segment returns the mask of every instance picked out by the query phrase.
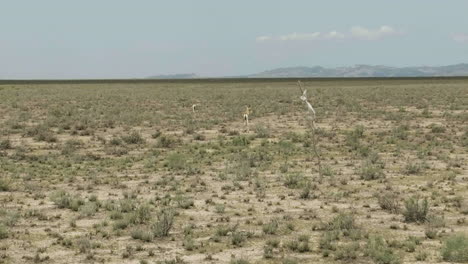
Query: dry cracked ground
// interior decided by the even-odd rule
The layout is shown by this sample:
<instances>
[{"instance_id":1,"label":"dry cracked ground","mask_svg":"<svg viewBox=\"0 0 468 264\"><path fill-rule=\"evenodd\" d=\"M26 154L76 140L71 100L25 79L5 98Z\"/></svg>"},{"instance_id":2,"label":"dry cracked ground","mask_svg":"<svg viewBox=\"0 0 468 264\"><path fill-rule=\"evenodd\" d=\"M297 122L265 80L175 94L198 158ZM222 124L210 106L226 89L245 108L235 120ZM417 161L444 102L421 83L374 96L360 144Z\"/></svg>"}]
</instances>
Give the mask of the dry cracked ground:
<instances>
[{"instance_id":1,"label":"dry cracked ground","mask_svg":"<svg viewBox=\"0 0 468 264\"><path fill-rule=\"evenodd\" d=\"M468 262L468 78L442 79L304 80L304 85L317 112L316 131L312 130L306 107L299 98L300 92L294 80L232 80L74 83L22 83L0 84L0 263L327 263L425 263ZM248 129L243 123L242 113L248 104L252 110Z\"/></svg>"}]
</instances>

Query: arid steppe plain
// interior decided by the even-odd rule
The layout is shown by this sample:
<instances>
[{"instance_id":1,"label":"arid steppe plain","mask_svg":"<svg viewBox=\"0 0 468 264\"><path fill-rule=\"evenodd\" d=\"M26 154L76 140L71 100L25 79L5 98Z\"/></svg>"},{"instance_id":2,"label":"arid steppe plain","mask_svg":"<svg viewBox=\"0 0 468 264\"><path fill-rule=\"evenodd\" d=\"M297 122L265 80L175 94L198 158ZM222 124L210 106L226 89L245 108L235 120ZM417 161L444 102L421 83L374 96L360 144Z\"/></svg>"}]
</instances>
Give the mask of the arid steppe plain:
<instances>
[{"instance_id":1,"label":"arid steppe plain","mask_svg":"<svg viewBox=\"0 0 468 264\"><path fill-rule=\"evenodd\" d=\"M423 79L302 79L309 98L317 113L315 135L310 127L310 118L295 79L263 80L216 80L7 83L0 83L0 263L319 263L425 263L468 262L468 78L430 78ZM251 109L249 128L243 124L242 114L248 104ZM318 150L321 168L320 172L314 147Z\"/></svg>"}]
</instances>

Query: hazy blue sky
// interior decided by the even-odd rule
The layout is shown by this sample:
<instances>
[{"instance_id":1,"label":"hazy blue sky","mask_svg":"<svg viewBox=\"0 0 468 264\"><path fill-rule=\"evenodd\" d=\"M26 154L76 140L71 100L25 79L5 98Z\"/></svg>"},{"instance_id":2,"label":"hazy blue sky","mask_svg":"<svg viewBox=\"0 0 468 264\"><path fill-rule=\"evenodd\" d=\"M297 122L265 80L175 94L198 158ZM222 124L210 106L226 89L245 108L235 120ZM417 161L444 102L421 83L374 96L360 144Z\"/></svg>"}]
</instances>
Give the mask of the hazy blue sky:
<instances>
[{"instance_id":1,"label":"hazy blue sky","mask_svg":"<svg viewBox=\"0 0 468 264\"><path fill-rule=\"evenodd\" d=\"M279 67L300 66L345 66L357 64L376 64L393 66L440 65L468 62L468 0L402 0L310 1L238 0L234 1L212 0L175 1L85 0L76 1L56 0L0 0L0 79L15 78L135 78L158 74L195 73L204 76L242 75Z\"/></svg>"}]
</instances>

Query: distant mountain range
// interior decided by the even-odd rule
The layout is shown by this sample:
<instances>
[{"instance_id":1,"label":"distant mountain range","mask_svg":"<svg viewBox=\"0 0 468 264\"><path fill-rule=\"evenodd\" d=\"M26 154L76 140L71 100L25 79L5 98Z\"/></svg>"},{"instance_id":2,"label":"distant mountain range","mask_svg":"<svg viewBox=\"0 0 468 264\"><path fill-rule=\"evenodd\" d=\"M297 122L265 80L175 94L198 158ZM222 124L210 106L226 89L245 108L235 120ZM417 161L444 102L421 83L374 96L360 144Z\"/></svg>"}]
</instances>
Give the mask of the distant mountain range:
<instances>
[{"instance_id":1,"label":"distant mountain range","mask_svg":"<svg viewBox=\"0 0 468 264\"><path fill-rule=\"evenodd\" d=\"M326 68L318 66L314 67L298 67L280 68L262 72L261 73L249 75L250 78L269 78L292 77L415 77L438 76L468 76L468 64L459 64L455 65L434 67L425 66L417 67L404 67L400 68L396 67L365 65L359 65L348 67Z\"/></svg>"},{"instance_id":2,"label":"distant mountain range","mask_svg":"<svg viewBox=\"0 0 468 264\"><path fill-rule=\"evenodd\" d=\"M358 65L347 67L326 68L321 66L309 67L295 67L279 68L258 73L242 76L235 76L236 78L277 78L300 77L384 77L424 77L447 76L468 76L468 64L455 64L457 65L441 66L394 67L375 65ZM181 79L204 78L192 73L193 74L184 74L162 75L148 77L155 79ZM226 76L225 78L232 78L233 76Z\"/></svg>"}]
</instances>

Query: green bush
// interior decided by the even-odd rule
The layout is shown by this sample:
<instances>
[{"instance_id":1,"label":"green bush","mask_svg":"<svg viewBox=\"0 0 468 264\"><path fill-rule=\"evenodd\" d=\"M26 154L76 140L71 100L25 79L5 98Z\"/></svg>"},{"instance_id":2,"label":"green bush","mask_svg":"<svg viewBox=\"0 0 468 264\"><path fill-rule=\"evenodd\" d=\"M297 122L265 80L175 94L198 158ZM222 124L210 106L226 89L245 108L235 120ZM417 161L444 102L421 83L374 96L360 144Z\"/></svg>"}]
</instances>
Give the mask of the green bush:
<instances>
[{"instance_id":1,"label":"green bush","mask_svg":"<svg viewBox=\"0 0 468 264\"><path fill-rule=\"evenodd\" d=\"M312 249L310 249L309 240L309 236L307 235L302 235L286 243L287 248L295 252L299 252L301 253L308 252Z\"/></svg>"},{"instance_id":2,"label":"green bush","mask_svg":"<svg viewBox=\"0 0 468 264\"><path fill-rule=\"evenodd\" d=\"M431 132L434 133L443 133L447 130L446 129L445 127L433 124L432 126L431 124Z\"/></svg>"},{"instance_id":3,"label":"green bush","mask_svg":"<svg viewBox=\"0 0 468 264\"><path fill-rule=\"evenodd\" d=\"M185 155L178 153L171 153L167 158L167 167L171 169L172 170L183 170L187 168L187 158Z\"/></svg>"},{"instance_id":4,"label":"green bush","mask_svg":"<svg viewBox=\"0 0 468 264\"><path fill-rule=\"evenodd\" d=\"M4 150L9 149L12 147L11 141L8 139L4 139L6 140L1 140L0 143L0 150Z\"/></svg>"},{"instance_id":5,"label":"green bush","mask_svg":"<svg viewBox=\"0 0 468 264\"><path fill-rule=\"evenodd\" d=\"M6 192L11 190L10 180L9 182L8 180L4 178L0 178L0 192Z\"/></svg>"},{"instance_id":6,"label":"green bush","mask_svg":"<svg viewBox=\"0 0 468 264\"><path fill-rule=\"evenodd\" d=\"M385 175L383 172L381 164L376 164L369 160L368 160L364 162L364 163L361 167L359 173L361 179L366 180L371 180L380 179L385 177Z\"/></svg>"},{"instance_id":7,"label":"green bush","mask_svg":"<svg viewBox=\"0 0 468 264\"><path fill-rule=\"evenodd\" d=\"M234 231L234 229L229 226L221 225L217 227L215 232L217 236L227 236L228 233L232 231Z\"/></svg>"},{"instance_id":8,"label":"green bush","mask_svg":"<svg viewBox=\"0 0 468 264\"><path fill-rule=\"evenodd\" d=\"M159 148L171 148L175 146L178 142L177 140L172 137L163 135L160 135L156 143L156 147Z\"/></svg>"},{"instance_id":9,"label":"green bush","mask_svg":"<svg viewBox=\"0 0 468 264\"><path fill-rule=\"evenodd\" d=\"M411 161L407 163L405 167L405 173L409 175L412 174L417 174L421 172L423 168L422 164L413 162L412 163Z\"/></svg>"},{"instance_id":10,"label":"green bush","mask_svg":"<svg viewBox=\"0 0 468 264\"><path fill-rule=\"evenodd\" d=\"M51 200L60 208L65 208L70 209L74 211L78 211L79 210L81 206L85 204L85 201L81 198L77 196L73 196L66 192L62 190L55 192L51 195Z\"/></svg>"},{"instance_id":11,"label":"green bush","mask_svg":"<svg viewBox=\"0 0 468 264\"><path fill-rule=\"evenodd\" d=\"M8 238L9 234L7 227L1 223L0 224L0 239L3 239Z\"/></svg>"},{"instance_id":12,"label":"green bush","mask_svg":"<svg viewBox=\"0 0 468 264\"><path fill-rule=\"evenodd\" d=\"M334 241L339 239L339 232L333 231L327 231L323 233L319 241L319 248L325 250L325 251L332 250L332 251L336 250L336 246L333 243Z\"/></svg>"},{"instance_id":13,"label":"green bush","mask_svg":"<svg viewBox=\"0 0 468 264\"><path fill-rule=\"evenodd\" d=\"M398 197L395 193L387 192L380 194L377 195L378 201L379 206L384 210L393 213L398 213L400 210L400 205Z\"/></svg>"},{"instance_id":14,"label":"green bush","mask_svg":"<svg viewBox=\"0 0 468 264\"><path fill-rule=\"evenodd\" d=\"M277 231L279 227L279 223L278 219L271 219L269 223L263 225L263 233L266 234L276 234Z\"/></svg>"},{"instance_id":15,"label":"green bush","mask_svg":"<svg viewBox=\"0 0 468 264\"><path fill-rule=\"evenodd\" d=\"M128 135L126 135L121 137L124 142L128 144L142 144L146 142L139 132L135 131L133 131Z\"/></svg>"},{"instance_id":16,"label":"green bush","mask_svg":"<svg viewBox=\"0 0 468 264\"><path fill-rule=\"evenodd\" d=\"M336 260L351 261L355 260L357 258L360 247L358 242L354 242L349 244L345 244L338 246L335 254L334 257Z\"/></svg>"},{"instance_id":17,"label":"green bush","mask_svg":"<svg viewBox=\"0 0 468 264\"><path fill-rule=\"evenodd\" d=\"M369 238L366 247L365 253L374 260L375 263L380 264L397 264L401 263L400 258L393 252L391 248L389 248L387 244L383 238L379 236L374 236Z\"/></svg>"},{"instance_id":18,"label":"green bush","mask_svg":"<svg viewBox=\"0 0 468 264\"><path fill-rule=\"evenodd\" d=\"M150 230L151 229L138 227L138 228L133 229L131 232L131 237L134 239L138 239L147 242L153 241L154 235Z\"/></svg>"},{"instance_id":19,"label":"green bush","mask_svg":"<svg viewBox=\"0 0 468 264\"><path fill-rule=\"evenodd\" d=\"M265 125L260 123L261 124L257 124L254 129L257 138L269 138L270 136L270 128L266 127Z\"/></svg>"},{"instance_id":20,"label":"green bush","mask_svg":"<svg viewBox=\"0 0 468 264\"><path fill-rule=\"evenodd\" d=\"M157 221L152 225L152 229L155 236L158 237L164 237L168 236L174 222L175 213L173 209L163 209L158 213L157 217Z\"/></svg>"},{"instance_id":21,"label":"green bush","mask_svg":"<svg viewBox=\"0 0 468 264\"><path fill-rule=\"evenodd\" d=\"M289 173L284 176L284 185L289 188L293 189L301 187L303 184L304 178L302 174L298 173Z\"/></svg>"},{"instance_id":22,"label":"green bush","mask_svg":"<svg viewBox=\"0 0 468 264\"><path fill-rule=\"evenodd\" d=\"M53 142L57 142L57 139L51 130L45 125L38 125L36 126L31 128L26 132L26 136L28 136L32 137L38 141L43 141L51 143Z\"/></svg>"},{"instance_id":23,"label":"green bush","mask_svg":"<svg viewBox=\"0 0 468 264\"><path fill-rule=\"evenodd\" d=\"M135 223L133 224L144 224L148 222L151 218L151 209L149 205L148 204L144 204L142 205L141 205L136 209L134 213L135 217Z\"/></svg>"},{"instance_id":24,"label":"green bush","mask_svg":"<svg viewBox=\"0 0 468 264\"><path fill-rule=\"evenodd\" d=\"M186 209L190 208L190 207L194 206L194 201L192 198L188 197L178 194L174 199L177 204L179 208Z\"/></svg>"},{"instance_id":25,"label":"green bush","mask_svg":"<svg viewBox=\"0 0 468 264\"><path fill-rule=\"evenodd\" d=\"M468 236L464 234L456 234L449 237L444 243L441 253L443 260L451 262L468 263Z\"/></svg>"},{"instance_id":26,"label":"green bush","mask_svg":"<svg viewBox=\"0 0 468 264\"><path fill-rule=\"evenodd\" d=\"M428 203L427 198L426 198L422 200L417 197L412 197L405 201L405 210L403 213L406 222L426 222L428 213L429 209L429 205Z\"/></svg>"},{"instance_id":27,"label":"green bush","mask_svg":"<svg viewBox=\"0 0 468 264\"><path fill-rule=\"evenodd\" d=\"M230 264L249 264L251 263L247 260L243 258L239 258L241 259L232 259L230 262Z\"/></svg>"},{"instance_id":28,"label":"green bush","mask_svg":"<svg viewBox=\"0 0 468 264\"><path fill-rule=\"evenodd\" d=\"M95 215L98 210L98 205L94 202L87 202L89 203L85 203L83 206L79 207L80 215L83 216L90 217Z\"/></svg>"},{"instance_id":29,"label":"green bush","mask_svg":"<svg viewBox=\"0 0 468 264\"><path fill-rule=\"evenodd\" d=\"M246 146L250 144L250 140L247 136L241 135L242 136L237 136L232 139L232 145L237 146Z\"/></svg>"},{"instance_id":30,"label":"green bush","mask_svg":"<svg viewBox=\"0 0 468 264\"><path fill-rule=\"evenodd\" d=\"M245 234L243 232L235 231L231 233L231 241L232 245L239 247L242 246L242 245L245 241L247 239Z\"/></svg>"},{"instance_id":31,"label":"green bush","mask_svg":"<svg viewBox=\"0 0 468 264\"><path fill-rule=\"evenodd\" d=\"M304 185L299 195L300 198L303 199L315 198L315 197L312 193L312 185L308 180Z\"/></svg>"},{"instance_id":32,"label":"green bush","mask_svg":"<svg viewBox=\"0 0 468 264\"><path fill-rule=\"evenodd\" d=\"M340 214L334 217L328 224L328 230L346 230L348 231L357 228L355 224L354 216L352 214L344 213L340 213Z\"/></svg>"},{"instance_id":33,"label":"green bush","mask_svg":"<svg viewBox=\"0 0 468 264\"><path fill-rule=\"evenodd\" d=\"M183 242L183 246L185 250L190 251L194 250L197 247L194 239L190 236L189 236L185 238Z\"/></svg>"}]
</instances>

